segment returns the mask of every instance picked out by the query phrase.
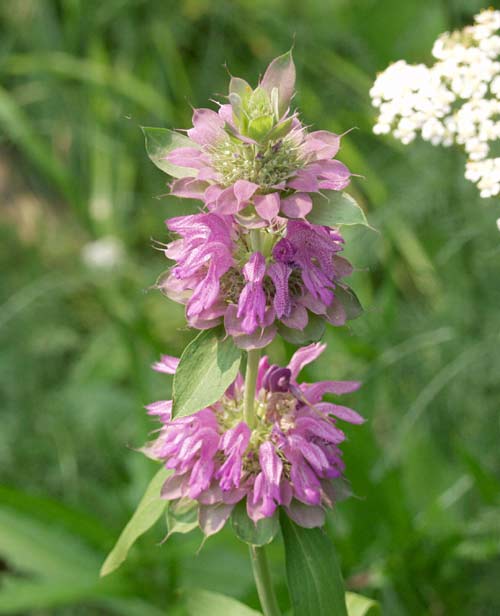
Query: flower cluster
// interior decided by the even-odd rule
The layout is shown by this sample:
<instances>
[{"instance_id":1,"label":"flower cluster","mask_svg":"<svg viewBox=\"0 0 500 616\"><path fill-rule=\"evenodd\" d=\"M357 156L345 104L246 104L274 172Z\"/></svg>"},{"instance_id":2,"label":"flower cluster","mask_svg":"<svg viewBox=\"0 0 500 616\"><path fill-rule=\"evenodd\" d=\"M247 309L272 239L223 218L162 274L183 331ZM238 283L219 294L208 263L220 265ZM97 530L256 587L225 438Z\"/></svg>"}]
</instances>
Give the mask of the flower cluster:
<instances>
[{"instance_id":1,"label":"flower cluster","mask_svg":"<svg viewBox=\"0 0 500 616\"><path fill-rule=\"evenodd\" d=\"M343 239L337 231L301 220L277 218L264 230L259 231L257 246L253 233L236 222L233 216L214 213L202 213L170 219L166 223L168 228L180 237L166 246L165 255L177 263L157 285L172 299L186 304L186 317L190 326L200 329L211 328L222 322L239 347L247 349L264 347L269 344L280 327L281 334L288 328L304 330L313 319L320 317L335 325L343 325L346 319L345 309L334 293L340 278L351 273L351 266L339 253L342 249Z\"/></svg>"},{"instance_id":2,"label":"flower cluster","mask_svg":"<svg viewBox=\"0 0 500 616\"><path fill-rule=\"evenodd\" d=\"M199 508L198 518L201 529L209 536L223 527L237 503L244 501L249 518L255 522L274 515L278 506L282 507L295 522L306 527L321 526L324 522L325 510L332 507L342 494L340 481L344 468L339 445L346 439L338 420L358 425L364 421L359 414L344 405L322 401L326 393L340 395L358 390L359 383L348 381L324 381L298 384L297 377L300 370L323 352L326 345L315 343L297 350L287 367L272 366L266 356L261 358L258 370L254 408L257 425L252 429L243 421L243 378L239 376L218 402L190 416L171 419L172 401L159 401L147 406L149 414L156 416L162 424L156 439L144 447L144 452L153 459L161 460L172 472L163 486L162 497L176 503L181 499L195 501ZM164 356L152 367L161 372L173 374L179 361L175 358Z\"/></svg>"},{"instance_id":3,"label":"flower cluster","mask_svg":"<svg viewBox=\"0 0 500 616\"><path fill-rule=\"evenodd\" d=\"M222 322L239 347L247 350L266 346L278 332L286 338L289 330L305 332L319 320L342 326L346 320L346 312L338 296L346 286L338 280L351 273L351 265L339 255L344 241L337 229L313 224L307 219L316 200L326 200L325 191L339 192L349 184L351 174L346 166L334 158L339 150L341 137L327 131L308 132L290 106L295 80L295 69L290 53L272 61L255 90L243 79L231 78L228 99L218 110L196 109L193 115L193 127L184 135L172 132L170 147L163 153L160 166L177 177L171 184L171 194L180 198L195 199L203 203L202 213L167 220L166 226L176 237L165 247L165 255L176 263L157 284L168 297L186 305L187 324L198 329L209 329ZM304 333L303 342L311 340Z\"/></svg>"},{"instance_id":4,"label":"flower cluster","mask_svg":"<svg viewBox=\"0 0 500 616\"><path fill-rule=\"evenodd\" d=\"M477 184L481 197L491 197L500 193L500 159L491 154L491 145L500 138L500 11L488 9L475 16L475 24L460 31L442 34L435 42L432 53L436 61L430 68L424 65L410 65L403 61L394 63L378 76L370 92L373 105L379 109L379 115L373 131L377 134L391 133L404 144L408 144L420 133L423 139L435 145L441 144L445 146L456 144L463 146L468 156L465 177Z\"/></svg>"},{"instance_id":5,"label":"flower cluster","mask_svg":"<svg viewBox=\"0 0 500 616\"><path fill-rule=\"evenodd\" d=\"M295 69L290 57L282 67L283 60L276 59L268 68L259 86L253 90L243 79L231 78L229 103L220 105L218 112L208 109L195 109L193 116L193 128L189 129L181 147L174 148L166 157L168 162L182 170L182 176L171 184L171 194L179 197L199 199L203 201L208 211L222 215L236 215L240 224L253 228L265 227L279 215L291 218L304 218L312 209L311 193L318 193L321 189L341 190L349 184L351 174L345 165L334 159L340 147L341 136L322 130L308 133L295 113L290 113L289 104L294 91Z\"/></svg>"}]
</instances>

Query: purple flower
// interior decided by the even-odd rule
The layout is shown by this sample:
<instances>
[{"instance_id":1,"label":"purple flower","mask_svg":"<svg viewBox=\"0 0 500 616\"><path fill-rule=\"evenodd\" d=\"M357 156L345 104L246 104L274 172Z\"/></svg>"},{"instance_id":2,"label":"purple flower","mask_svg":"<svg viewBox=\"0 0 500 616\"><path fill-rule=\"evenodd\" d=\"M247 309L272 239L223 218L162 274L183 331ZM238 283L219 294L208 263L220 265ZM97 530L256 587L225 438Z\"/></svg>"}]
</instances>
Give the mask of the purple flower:
<instances>
[{"instance_id":1,"label":"purple flower","mask_svg":"<svg viewBox=\"0 0 500 616\"><path fill-rule=\"evenodd\" d=\"M310 527L323 525L325 512L338 500L336 484L343 477L344 467L340 446L346 436L338 425L339 421L357 424L363 423L362 417L349 407L322 401L323 393L341 394L354 391L360 386L358 382L324 381L312 384L296 382L301 369L324 351L326 345L314 344L297 350L286 368L270 364L267 357L262 358L259 365L256 396L257 424L252 431L243 420L243 380L240 375L219 402L190 416L170 419L170 401L161 401L148 406L148 412L160 419L161 428L156 438L143 449L144 453L163 462L173 472L163 486L162 497L171 500L186 498L198 501L200 526L207 535L218 531L229 517L235 504L244 499L248 515L254 522L274 515L277 507L282 506L290 517L300 525ZM175 365L174 358L163 359L160 364Z\"/></svg>"},{"instance_id":2,"label":"purple flower","mask_svg":"<svg viewBox=\"0 0 500 616\"><path fill-rule=\"evenodd\" d=\"M265 347L274 338L280 325L301 331L307 326L312 315L318 315L334 325L344 325L346 315L342 305L335 295L335 290L341 278L351 272L351 265L337 254L343 250L343 237L336 231L301 220L278 219L278 225L256 231L261 236L262 250L252 250L249 231L239 225L233 216L208 213L175 218L167 222L167 227L180 237L167 244L165 255L176 262L168 275L157 284L171 299L186 305L186 314L189 325L199 329L207 329L223 321L227 332L242 349Z\"/></svg>"}]
</instances>

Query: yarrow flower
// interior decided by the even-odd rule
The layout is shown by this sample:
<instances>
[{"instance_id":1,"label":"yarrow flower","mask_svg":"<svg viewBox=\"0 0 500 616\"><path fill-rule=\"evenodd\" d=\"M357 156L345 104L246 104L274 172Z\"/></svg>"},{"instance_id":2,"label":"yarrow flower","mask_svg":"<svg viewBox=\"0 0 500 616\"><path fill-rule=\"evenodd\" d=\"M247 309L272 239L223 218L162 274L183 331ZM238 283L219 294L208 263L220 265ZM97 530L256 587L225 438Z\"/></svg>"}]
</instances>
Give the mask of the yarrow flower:
<instances>
[{"instance_id":1,"label":"yarrow flower","mask_svg":"<svg viewBox=\"0 0 500 616\"><path fill-rule=\"evenodd\" d=\"M352 268L348 261L338 254L342 251L344 239L337 231L323 226L313 225L304 220L289 220L279 217L265 230L260 231L259 246L254 246L251 232L237 223L233 216L208 213L174 218L166 221L167 228L180 236L165 247L165 255L176 262L166 276L160 279L158 286L173 300L186 304L186 316L190 326L200 329L212 328L223 321L226 330L241 348L260 348L270 343L278 329L286 335L288 329L303 330L315 320L322 319L335 325L343 325L348 317L339 296L349 292L340 280L351 273Z\"/></svg>"},{"instance_id":2,"label":"yarrow flower","mask_svg":"<svg viewBox=\"0 0 500 616\"><path fill-rule=\"evenodd\" d=\"M410 143L419 134L434 145L450 146L455 143L463 147L468 156L465 177L476 184L483 199L500 194L500 159L491 155L491 145L500 138L500 12L489 8L475 16L473 25L452 33L444 33L435 42L432 53L436 61L430 68L422 64L410 65L401 60L393 64L378 76L370 92L373 105L379 109L379 115L373 131L377 134L391 133L404 144Z\"/></svg>"},{"instance_id":3,"label":"yarrow flower","mask_svg":"<svg viewBox=\"0 0 500 616\"><path fill-rule=\"evenodd\" d=\"M322 381L314 383L297 383L297 377L301 369L324 352L325 345L317 343L297 350L287 367L272 366L266 356L261 358L258 369L254 410L257 424L251 429L243 419L243 377L239 376L218 402L187 417L171 418L172 401L160 401L147 406L148 413L157 417L161 424L157 437L142 449L145 454L164 463L172 472L163 485L162 497L175 503L195 501L199 509L198 518L201 529L208 535L218 532L224 525L237 503L244 502L249 519L255 522L273 516L280 505L297 524L306 527L323 526L325 513L345 492L342 481L344 467L340 445L346 438L338 422L361 424L364 419L351 408L322 400L325 393L340 395L358 390L359 383L352 381ZM179 360L164 355L153 367L159 372L174 374Z\"/></svg>"}]
</instances>

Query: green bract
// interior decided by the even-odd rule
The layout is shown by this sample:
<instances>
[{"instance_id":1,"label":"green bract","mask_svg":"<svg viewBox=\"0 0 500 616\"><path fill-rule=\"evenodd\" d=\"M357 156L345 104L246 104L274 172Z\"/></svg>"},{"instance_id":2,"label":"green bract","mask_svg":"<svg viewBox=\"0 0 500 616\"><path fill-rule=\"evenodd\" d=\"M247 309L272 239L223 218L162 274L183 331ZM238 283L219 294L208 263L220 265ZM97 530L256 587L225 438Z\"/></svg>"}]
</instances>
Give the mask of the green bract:
<instances>
[{"instance_id":1,"label":"green bract","mask_svg":"<svg viewBox=\"0 0 500 616\"><path fill-rule=\"evenodd\" d=\"M369 224L363 210L352 196L347 193L333 190L324 190L320 193L312 195L313 204L313 208L307 217L308 221L314 224L332 227L336 227L360 225L373 229Z\"/></svg>"}]
</instances>

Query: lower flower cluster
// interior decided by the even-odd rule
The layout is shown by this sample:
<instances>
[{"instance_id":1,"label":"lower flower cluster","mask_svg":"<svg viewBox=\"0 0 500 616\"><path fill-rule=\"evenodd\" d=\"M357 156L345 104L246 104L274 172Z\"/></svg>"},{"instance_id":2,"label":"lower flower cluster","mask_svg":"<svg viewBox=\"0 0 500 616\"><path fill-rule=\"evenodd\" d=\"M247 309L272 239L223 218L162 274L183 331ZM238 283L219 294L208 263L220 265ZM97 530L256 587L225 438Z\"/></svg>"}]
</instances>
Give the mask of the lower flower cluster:
<instances>
[{"instance_id":1,"label":"lower flower cluster","mask_svg":"<svg viewBox=\"0 0 500 616\"><path fill-rule=\"evenodd\" d=\"M243 419L243 379L240 374L217 403L187 417L171 418L172 401L159 401L147 406L149 414L156 416L162 424L155 439L143 448L144 453L154 459L162 461L172 472L163 486L162 497L171 501L192 500L199 504L199 524L205 534L210 535L222 528L238 502L245 502L248 517L255 522L273 516L280 505L297 524L306 527L323 526L326 509L331 508L340 497L344 467L340 445L346 439L338 421L360 424L364 419L350 407L323 401L325 393L339 395L358 390L359 383L352 381L322 381L314 383L297 383L299 371L323 352L326 345L315 343L297 350L287 367L271 365L266 355L259 362L254 411L257 423L251 429ZM157 371L174 374L179 360L167 356L153 366Z\"/></svg>"}]
</instances>

